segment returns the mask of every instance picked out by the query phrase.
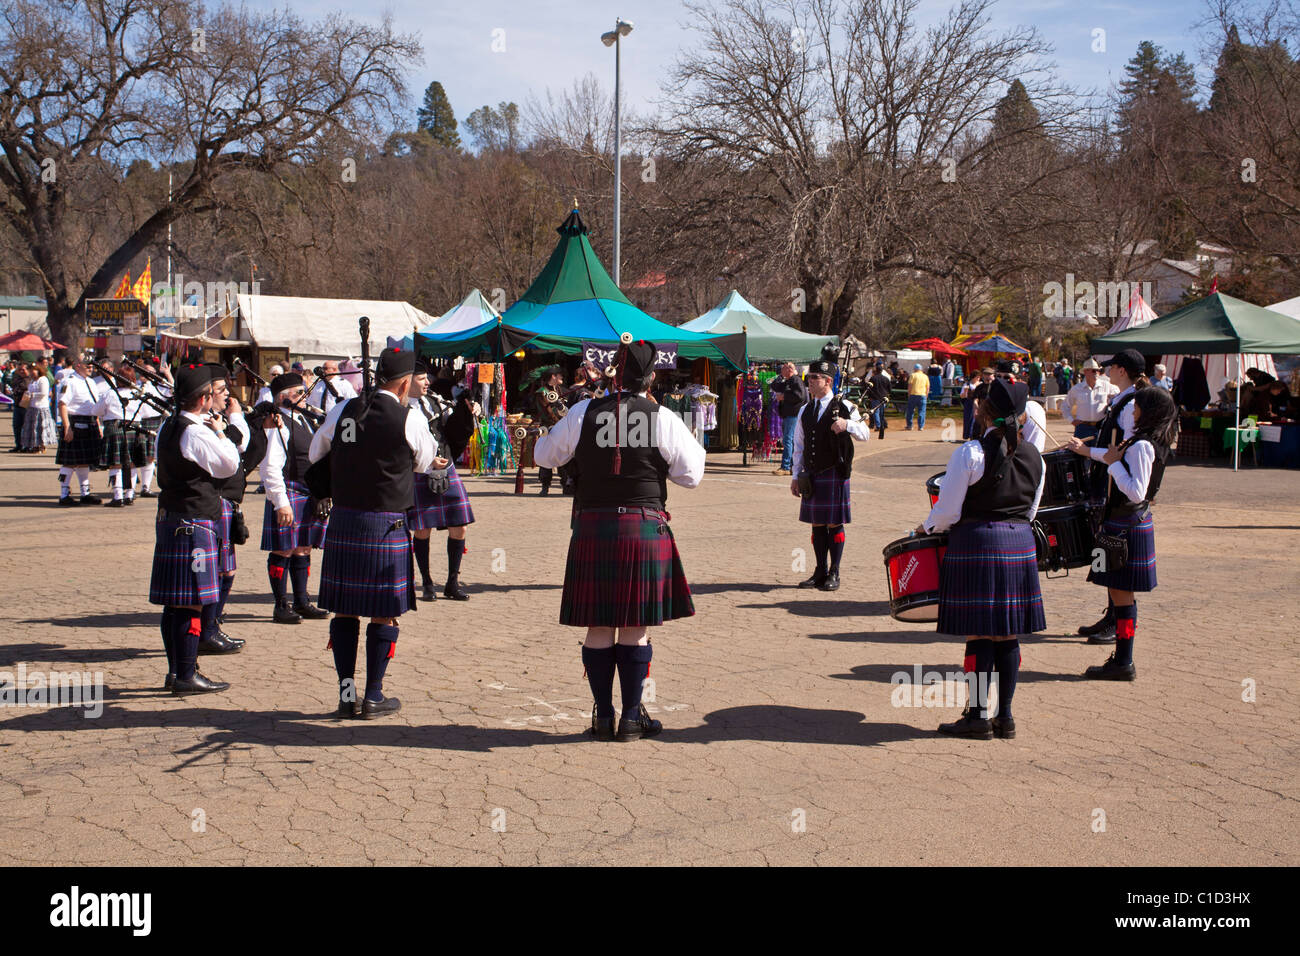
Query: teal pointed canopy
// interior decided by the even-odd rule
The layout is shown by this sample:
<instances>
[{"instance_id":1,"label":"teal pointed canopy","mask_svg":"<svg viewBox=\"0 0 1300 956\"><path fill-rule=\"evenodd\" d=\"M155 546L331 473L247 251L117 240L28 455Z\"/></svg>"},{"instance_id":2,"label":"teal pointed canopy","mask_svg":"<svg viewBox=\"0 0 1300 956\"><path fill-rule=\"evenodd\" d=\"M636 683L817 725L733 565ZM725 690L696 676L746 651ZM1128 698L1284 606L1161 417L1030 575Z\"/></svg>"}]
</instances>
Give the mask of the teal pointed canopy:
<instances>
[{"instance_id":1,"label":"teal pointed canopy","mask_svg":"<svg viewBox=\"0 0 1300 956\"><path fill-rule=\"evenodd\" d=\"M681 329L657 320L635 306L613 282L593 250L578 209L574 208L557 230L560 238L549 260L521 298L502 314L502 325L533 334L527 347L543 351L553 350L571 354L581 353L583 344L616 345L623 334L657 344L676 343L679 358L705 358L743 370L747 366L745 334L716 335Z\"/></svg>"},{"instance_id":2,"label":"teal pointed canopy","mask_svg":"<svg viewBox=\"0 0 1300 956\"><path fill-rule=\"evenodd\" d=\"M810 334L781 323L769 317L750 303L737 290L732 290L716 307L693 320L678 327L691 331L721 334L747 332L748 360L758 362L788 361L802 363L819 359L825 344L839 345L839 337Z\"/></svg>"},{"instance_id":3,"label":"teal pointed canopy","mask_svg":"<svg viewBox=\"0 0 1300 956\"><path fill-rule=\"evenodd\" d=\"M1243 353L1300 354L1300 323L1289 316L1216 292L1157 318L1147 325L1097 337L1090 344L1091 352L1098 354L1113 354L1129 347L1146 354L1208 354Z\"/></svg>"}]
</instances>

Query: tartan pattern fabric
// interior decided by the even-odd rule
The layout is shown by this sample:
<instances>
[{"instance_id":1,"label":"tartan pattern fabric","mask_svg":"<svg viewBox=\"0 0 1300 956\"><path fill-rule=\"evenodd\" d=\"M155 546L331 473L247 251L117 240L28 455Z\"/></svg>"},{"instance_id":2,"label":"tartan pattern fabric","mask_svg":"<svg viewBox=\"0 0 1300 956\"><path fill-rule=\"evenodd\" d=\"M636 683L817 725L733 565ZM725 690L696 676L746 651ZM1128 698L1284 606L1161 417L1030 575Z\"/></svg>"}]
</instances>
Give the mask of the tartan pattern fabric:
<instances>
[{"instance_id":1,"label":"tartan pattern fabric","mask_svg":"<svg viewBox=\"0 0 1300 956\"><path fill-rule=\"evenodd\" d=\"M941 570L937 629L939 633L961 636L995 636L1025 634L1044 630L1046 625L1041 593L1034 536L1027 521L963 521L952 527Z\"/></svg>"},{"instance_id":2,"label":"tartan pattern fabric","mask_svg":"<svg viewBox=\"0 0 1300 956\"><path fill-rule=\"evenodd\" d=\"M325 540L328 520L317 517L316 510L317 504L305 487L295 482L287 482L286 489L294 519L293 524L282 528L277 526L274 508L268 496L264 506L263 528L260 548L264 551L287 551L299 547L322 548Z\"/></svg>"},{"instance_id":3,"label":"tartan pattern fabric","mask_svg":"<svg viewBox=\"0 0 1300 956\"><path fill-rule=\"evenodd\" d=\"M1128 545L1128 561L1125 567L1117 571L1089 571L1087 581L1106 587L1135 592L1148 592L1155 589L1157 582L1154 531L1151 515L1148 511L1141 515L1117 515L1104 520L1102 528L1104 533L1127 536Z\"/></svg>"},{"instance_id":4,"label":"tartan pattern fabric","mask_svg":"<svg viewBox=\"0 0 1300 956\"><path fill-rule=\"evenodd\" d=\"M101 441L96 418L92 416L79 416L69 416L72 427L73 439L65 442L61 426L59 430L59 441L55 458L56 464L68 467L98 467L101 449Z\"/></svg>"},{"instance_id":5,"label":"tartan pattern fabric","mask_svg":"<svg viewBox=\"0 0 1300 956\"><path fill-rule=\"evenodd\" d=\"M634 508L623 514L607 510L583 510L574 517L561 603L560 624L584 627L624 627L657 626L668 620L692 616L696 612L668 520L653 509Z\"/></svg>"},{"instance_id":6,"label":"tartan pattern fabric","mask_svg":"<svg viewBox=\"0 0 1300 956\"><path fill-rule=\"evenodd\" d=\"M230 500L221 499L222 511L221 519L217 526L217 532L220 543L219 558L219 572L223 574L236 572L236 564L235 547L231 539L231 528L234 512L234 506Z\"/></svg>"},{"instance_id":7,"label":"tartan pattern fabric","mask_svg":"<svg viewBox=\"0 0 1300 956\"><path fill-rule=\"evenodd\" d=\"M157 450L158 432L164 421L164 417L158 416L157 417L141 418L139 423L145 427L145 453L147 461L154 461L157 457Z\"/></svg>"},{"instance_id":8,"label":"tartan pattern fabric","mask_svg":"<svg viewBox=\"0 0 1300 956\"><path fill-rule=\"evenodd\" d=\"M336 613L364 617L396 617L416 607L414 562L409 531L405 526L406 514L397 512L373 512L337 506L333 511L326 536L320 574L319 607Z\"/></svg>"},{"instance_id":9,"label":"tartan pattern fabric","mask_svg":"<svg viewBox=\"0 0 1300 956\"><path fill-rule=\"evenodd\" d=\"M440 530L450 527L466 526L475 520L464 485L454 466L449 464L447 469L450 483L447 491L441 495L434 495L429 489L425 475L416 474L414 478L414 506L408 510L409 526L411 530L435 529Z\"/></svg>"},{"instance_id":10,"label":"tartan pattern fabric","mask_svg":"<svg viewBox=\"0 0 1300 956\"><path fill-rule=\"evenodd\" d=\"M130 447L141 440L137 432L126 428L123 420L110 420L103 423L103 435L98 463L100 468L115 468L124 466L130 459Z\"/></svg>"},{"instance_id":11,"label":"tartan pattern fabric","mask_svg":"<svg viewBox=\"0 0 1300 956\"><path fill-rule=\"evenodd\" d=\"M151 604L166 606L190 606L216 603L220 594L217 522L204 519L172 518L160 517L156 523L156 540L151 576L149 598Z\"/></svg>"},{"instance_id":12,"label":"tartan pattern fabric","mask_svg":"<svg viewBox=\"0 0 1300 956\"><path fill-rule=\"evenodd\" d=\"M848 478L840 479L835 468L829 468L812 476L814 493L811 497L801 499L799 518L801 522L815 524L838 525L851 523L850 492L850 482Z\"/></svg>"}]
</instances>

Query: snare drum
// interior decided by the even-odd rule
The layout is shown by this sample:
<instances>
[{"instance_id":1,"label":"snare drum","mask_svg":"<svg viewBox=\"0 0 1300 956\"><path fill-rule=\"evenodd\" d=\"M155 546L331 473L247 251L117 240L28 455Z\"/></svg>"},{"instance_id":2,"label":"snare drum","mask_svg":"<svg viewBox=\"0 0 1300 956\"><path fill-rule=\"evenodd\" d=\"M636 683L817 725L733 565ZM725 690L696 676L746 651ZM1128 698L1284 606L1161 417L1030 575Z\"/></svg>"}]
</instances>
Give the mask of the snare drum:
<instances>
[{"instance_id":1,"label":"snare drum","mask_svg":"<svg viewBox=\"0 0 1300 956\"><path fill-rule=\"evenodd\" d=\"M940 493L941 481L947 472L941 472L929 478L926 482L926 489L929 497L931 508L937 503Z\"/></svg>"},{"instance_id":2,"label":"snare drum","mask_svg":"<svg viewBox=\"0 0 1300 956\"><path fill-rule=\"evenodd\" d=\"M1041 572L1090 566L1093 560L1094 542L1089 510L1085 505L1074 504L1040 509L1033 522L1038 549L1038 567Z\"/></svg>"},{"instance_id":3,"label":"snare drum","mask_svg":"<svg viewBox=\"0 0 1300 956\"><path fill-rule=\"evenodd\" d=\"M1042 455L1045 477L1044 488L1039 508L1045 508L1087 502L1090 496L1091 461L1067 449L1059 449Z\"/></svg>"},{"instance_id":4,"label":"snare drum","mask_svg":"<svg viewBox=\"0 0 1300 956\"><path fill-rule=\"evenodd\" d=\"M897 620L907 622L937 622L938 616L940 570L947 547L948 533L911 536L891 542L883 550L890 600L890 614Z\"/></svg>"}]
</instances>

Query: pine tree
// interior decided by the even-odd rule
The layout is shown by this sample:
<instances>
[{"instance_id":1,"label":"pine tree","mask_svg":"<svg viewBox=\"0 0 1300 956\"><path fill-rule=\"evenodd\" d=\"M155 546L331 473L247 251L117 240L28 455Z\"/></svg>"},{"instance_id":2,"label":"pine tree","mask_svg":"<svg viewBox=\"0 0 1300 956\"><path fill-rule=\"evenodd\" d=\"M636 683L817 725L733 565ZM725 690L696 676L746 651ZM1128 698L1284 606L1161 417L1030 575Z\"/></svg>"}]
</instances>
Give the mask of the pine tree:
<instances>
[{"instance_id":1,"label":"pine tree","mask_svg":"<svg viewBox=\"0 0 1300 956\"><path fill-rule=\"evenodd\" d=\"M426 89L422 105L417 112L418 129L426 132L440 145L453 149L459 149L461 144L453 111L444 89L440 82L434 80Z\"/></svg>"},{"instance_id":2,"label":"pine tree","mask_svg":"<svg viewBox=\"0 0 1300 956\"><path fill-rule=\"evenodd\" d=\"M1033 104L1023 83L1017 78L1009 86L1007 92L995 106L993 122L994 133L998 138L1009 137L1027 133L1040 134L1041 115Z\"/></svg>"}]
</instances>

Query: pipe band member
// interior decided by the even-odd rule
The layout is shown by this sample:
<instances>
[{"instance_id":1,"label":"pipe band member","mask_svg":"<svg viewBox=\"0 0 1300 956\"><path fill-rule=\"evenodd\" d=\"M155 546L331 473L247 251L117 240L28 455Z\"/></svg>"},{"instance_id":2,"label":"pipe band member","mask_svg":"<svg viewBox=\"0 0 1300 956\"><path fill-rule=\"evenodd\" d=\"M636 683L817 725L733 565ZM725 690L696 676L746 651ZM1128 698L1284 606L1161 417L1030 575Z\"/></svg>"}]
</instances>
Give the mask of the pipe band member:
<instances>
[{"instance_id":1,"label":"pipe band member","mask_svg":"<svg viewBox=\"0 0 1300 956\"><path fill-rule=\"evenodd\" d=\"M1090 570L1087 580L1106 587L1115 622L1116 635L1115 648L1104 664L1089 667L1084 674L1087 678L1130 681L1136 678L1133 654L1137 615L1135 592L1151 592L1156 586L1156 556L1153 523L1149 510L1159 490L1170 450L1176 441L1179 429L1178 409L1169 391L1151 386L1137 392L1132 402L1134 435L1115 448L1107 449L1102 459L1111 480L1103 515L1102 532L1127 540L1127 561L1122 568Z\"/></svg>"},{"instance_id":2,"label":"pipe band member","mask_svg":"<svg viewBox=\"0 0 1300 956\"><path fill-rule=\"evenodd\" d=\"M266 421L267 449L259 470L266 496L261 549L268 552L268 576L275 603L273 622L281 624L298 624L302 618L319 619L328 617L328 613L310 603L308 589L312 549L323 547L328 520L321 515L318 502L310 493L305 482L313 433L305 417L298 409L305 393L301 374L290 372L273 378L270 387L277 413ZM286 574L292 583L293 603L291 607L287 595Z\"/></svg>"},{"instance_id":3,"label":"pipe band member","mask_svg":"<svg viewBox=\"0 0 1300 956\"><path fill-rule=\"evenodd\" d=\"M1047 436L1046 410L1042 404L1032 401L1026 401L1025 406L1019 417L1022 438L1031 444L1041 453L1045 448ZM1008 382L1018 382L1024 373L1024 369L1017 360L1003 360L998 362L995 377Z\"/></svg>"},{"instance_id":4,"label":"pipe band member","mask_svg":"<svg viewBox=\"0 0 1300 956\"><path fill-rule=\"evenodd\" d=\"M806 375L810 399L800 410L794 436L792 495L800 496L800 477L811 482L812 494L801 499L799 521L812 524L812 542L817 563L813 575L798 586L832 592L838 589L840 565L845 541L844 526L851 522L850 481L854 451L853 440L870 440L869 428L854 405L833 391L836 362L834 347L828 347L820 360L812 362Z\"/></svg>"},{"instance_id":5,"label":"pipe band member","mask_svg":"<svg viewBox=\"0 0 1300 956\"><path fill-rule=\"evenodd\" d=\"M1109 377L1116 391L1098 427L1096 437L1091 443L1074 437L1069 440L1067 447L1078 454L1093 459L1091 496L1094 507L1101 507L1107 498L1108 469L1103 459L1109 449L1118 445L1132 437L1134 424L1133 402L1137 393L1150 385L1145 373L1145 358L1137 350L1127 349L1101 363L1102 368L1110 367ZM1115 642L1117 629L1114 605L1108 604L1105 613L1096 623L1079 627L1077 633L1088 638L1089 644L1110 644Z\"/></svg>"},{"instance_id":6,"label":"pipe band member","mask_svg":"<svg viewBox=\"0 0 1300 956\"><path fill-rule=\"evenodd\" d=\"M561 421L537 442L535 453L538 464L551 468L577 463L577 490L561 605L560 624L588 628L581 656L594 700L591 732L594 739L627 741L661 733L662 722L651 718L642 701L642 687L649 673L652 651L647 628L696 613L666 512L667 481L689 489L697 486L704 472L705 452L680 418L648 398L657 352L654 344L640 339L620 347L614 362L618 372L615 390L609 396L578 402ZM616 669L621 687L622 714L615 730L612 694Z\"/></svg>"},{"instance_id":7,"label":"pipe band member","mask_svg":"<svg viewBox=\"0 0 1300 956\"><path fill-rule=\"evenodd\" d=\"M140 469L133 471L133 481L138 476L140 487L139 498L152 498L157 495L151 490L155 474L157 458L157 436L164 419L154 406L146 404L141 407L139 419L144 431L145 455L145 463ZM133 376L138 386L160 403L165 403L171 400L174 389L166 384L156 384L150 379ZM171 375L170 366L163 362L158 367L161 376L167 381Z\"/></svg>"},{"instance_id":8,"label":"pipe band member","mask_svg":"<svg viewBox=\"0 0 1300 956\"><path fill-rule=\"evenodd\" d=\"M952 454L937 502L917 533L950 532L941 572L937 632L966 637L964 664L970 691L968 710L956 721L939 726L940 733L975 739L1014 738L1016 729L1011 707L1020 665L1019 634L1041 631L1046 627L1040 589L1035 540L1030 523L1036 514L1043 489L1045 470L1040 452L1019 434L1019 420L1027 402L1028 388L1025 384L996 379L975 408L977 429L983 437L964 443ZM990 721L988 694L994 668L998 677L999 714Z\"/></svg>"},{"instance_id":9,"label":"pipe band member","mask_svg":"<svg viewBox=\"0 0 1300 956\"><path fill-rule=\"evenodd\" d=\"M418 410L406 405L415 366L414 352L392 348L382 351L376 370L377 389L370 395L341 402L333 407L311 442L310 457L314 463L328 455L333 508L321 571L320 604L336 615L330 623L330 638L339 686L338 716L374 719L400 711L400 700L383 695L383 680L399 634L398 617L416 607L411 539L407 526L407 511L413 498L415 478L429 469L437 450L425 419ZM371 618L366 631L366 676L364 698L358 702L354 679L362 616Z\"/></svg>"},{"instance_id":10,"label":"pipe band member","mask_svg":"<svg viewBox=\"0 0 1300 956\"><path fill-rule=\"evenodd\" d=\"M565 393L564 374L560 366L551 364L536 371L540 383L533 393L534 418L539 426L548 429L555 427L567 413L567 407L562 397ZM563 495L574 495L574 477L571 469L567 464L559 468ZM539 479L541 483L540 495L548 495L553 479L553 470L539 464Z\"/></svg>"},{"instance_id":11,"label":"pipe band member","mask_svg":"<svg viewBox=\"0 0 1300 956\"><path fill-rule=\"evenodd\" d=\"M161 632L168 662L168 672L164 687L179 695L225 691L230 684L209 679L196 668L202 625L202 609L220 600L219 525L222 509L217 483L237 473L241 459L236 445L224 434L217 418L212 415L212 371L208 365L185 365L178 372L175 385L176 411L160 429L158 478L160 489L149 603L162 606Z\"/></svg>"},{"instance_id":12,"label":"pipe band member","mask_svg":"<svg viewBox=\"0 0 1300 956\"><path fill-rule=\"evenodd\" d=\"M60 496L59 504L65 506L102 504L102 499L90 493L90 470L98 465L102 441L100 425L95 413L100 397L99 389L91 382L89 363L81 356L73 361L72 372L65 375L58 390L58 412L59 438L55 460L59 467ZM71 493L70 484L74 472L80 485L80 497L74 498Z\"/></svg>"},{"instance_id":13,"label":"pipe band member","mask_svg":"<svg viewBox=\"0 0 1300 956\"><path fill-rule=\"evenodd\" d=\"M95 386L99 397L91 414L100 420L102 427L99 457L95 465L99 470L107 470L112 496L106 507L119 508L134 504L133 488L124 487L123 466L130 465L130 444L132 433L127 424L126 408L132 405L134 391L128 387L118 387L113 380L99 376L91 384ZM107 359L99 363L109 372L115 372L115 364ZM138 411L138 401L133 407Z\"/></svg>"},{"instance_id":14,"label":"pipe band member","mask_svg":"<svg viewBox=\"0 0 1300 956\"><path fill-rule=\"evenodd\" d=\"M430 539L432 529L447 531L448 575L443 590L444 598L463 601L470 597L460 586L459 573L466 546L467 526L475 521L465 487L453 464L464 451L474 428L473 404L468 393L456 402L444 400L441 395L429 391L429 366L418 359L408 401L425 419L437 450L432 465L433 470L446 470L446 489L436 494L430 487L427 474L417 475L414 481L414 500L408 514L408 524L413 533L414 556L421 576L424 601L435 601L437 594L430 577Z\"/></svg>"}]
</instances>

